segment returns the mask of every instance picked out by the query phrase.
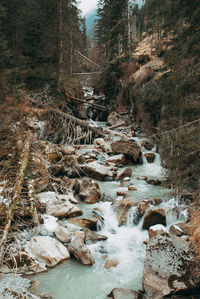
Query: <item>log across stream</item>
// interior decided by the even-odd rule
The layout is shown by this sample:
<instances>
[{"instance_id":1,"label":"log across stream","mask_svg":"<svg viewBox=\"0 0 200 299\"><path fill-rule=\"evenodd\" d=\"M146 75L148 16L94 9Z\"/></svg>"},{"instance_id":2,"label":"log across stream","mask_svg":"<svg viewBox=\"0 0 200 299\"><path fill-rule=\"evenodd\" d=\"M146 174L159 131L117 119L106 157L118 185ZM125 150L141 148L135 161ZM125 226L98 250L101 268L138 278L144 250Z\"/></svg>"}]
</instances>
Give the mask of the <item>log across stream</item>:
<instances>
[{"instance_id":1,"label":"log across stream","mask_svg":"<svg viewBox=\"0 0 200 299\"><path fill-rule=\"evenodd\" d=\"M148 234L147 230L142 230L143 217L138 224L134 224L135 211L134 207L130 209L128 215L126 223L120 226L118 222L116 214L110 201L104 201L91 205L83 203L80 206L86 217L92 216L92 210L96 208L101 211L104 221L104 225L99 224L98 233L108 237L107 241L101 241L94 244L87 244L95 260L95 264L91 266L84 266L73 258L50 270L46 273L32 277L40 283L36 291L41 294L48 293L52 294L54 299L105 299L112 289L117 288L126 288L133 289L138 291L142 289L142 279L144 262L146 247L144 243L148 238ZM177 216L175 210L176 203L171 194L169 189L149 184L144 180L139 180L143 175L151 179L162 179L165 174L160 162L159 154L155 153L156 157L154 163L148 164L145 157L143 165L137 165L131 166L133 173L130 182L125 182L122 187L119 182L98 182L102 192L118 201L122 198L116 196L116 191L126 192L128 189L127 185L133 185L137 190L130 192L128 196L131 200L136 201L147 199L161 198L162 202L158 207L165 209L167 216L167 229L171 223L177 222ZM74 231L75 227L65 220L63 224L67 227L69 231ZM185 220L185 215L180 213L179 220ZM154 210L155 206L150 205ZM137 141L141 142L139 137Z\"/></svg>"}]
</instances>

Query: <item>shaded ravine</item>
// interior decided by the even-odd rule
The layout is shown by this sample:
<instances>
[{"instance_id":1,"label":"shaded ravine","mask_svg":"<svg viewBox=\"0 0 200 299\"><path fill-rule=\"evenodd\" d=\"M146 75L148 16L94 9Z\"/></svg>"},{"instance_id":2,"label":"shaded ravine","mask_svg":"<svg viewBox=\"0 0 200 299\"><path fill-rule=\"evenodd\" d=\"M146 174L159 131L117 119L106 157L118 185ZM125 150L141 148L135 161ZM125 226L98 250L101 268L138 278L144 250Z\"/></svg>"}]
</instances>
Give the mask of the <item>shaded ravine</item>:
<instances>
[{"instance_id":1,"label":"shaded ravine","mask_svg":"<svg viewBox=\"0 0 200 299\"><path fill-rule=\"evenodd\" d=\"M87 244L95 260L95 264L90 267L82 265L74 259L67 261L43 274L33 277L34 280L38 280L40 284L36 291L38 293L51 293L55 299L62 299L66 298L73 299L105 299L112 289L118 287L138 290L142 289L142 274L146 248L145 247L144 241L148 239L148 232L141 229L143 220L142 218L137 226L133 224L134 208L130 209L127 224L119 227L111 202L102 202L92 205L80 204L85 216L92 216L92 210L96 207L100 209L104 219L104 225L99 225L98 233L108 236L107 241L99 242L95 244ZM138 189L129 193L127 197L134 201L147 199L160 198L164 201L158 207L165 209L167 214L167 226L181 220L185 220L185 214L180 212L178 220L175 208L177 202L173 199L169 189L148 184L143 180L139 180L142 176L146 176L150 179L162 179L165 174L160 162L159 154L155 153L156 158L153 164L148 164L145 157L143 165L138 165L132 166L133 173L130 183ZM121 198L116 196L116 191L128 191L127 186L120 187L120 182L98 182L102 192L118 200ZM107 260L114 260L119 265L106 270L104 266ZM65 224L69 231L74 229L73 225L68 223L66 219ZM140 142L140 138L137 138L137 142ZM151 209L156 207L150 205Z\"/></svg>"}]
</instances>

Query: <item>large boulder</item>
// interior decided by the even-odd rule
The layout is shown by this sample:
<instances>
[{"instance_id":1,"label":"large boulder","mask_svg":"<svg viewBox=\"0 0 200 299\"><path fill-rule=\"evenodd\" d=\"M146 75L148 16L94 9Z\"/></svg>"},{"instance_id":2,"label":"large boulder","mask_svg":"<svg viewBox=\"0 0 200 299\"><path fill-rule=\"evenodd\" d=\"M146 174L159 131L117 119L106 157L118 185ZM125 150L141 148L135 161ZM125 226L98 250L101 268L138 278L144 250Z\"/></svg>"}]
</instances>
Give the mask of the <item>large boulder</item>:
<instances>
[{"instance_id":1,"label":"large boulder","mask_svg":"<svg viewBox=\"0 0 200 299\"><path fill-rule=\"evenodd\" d=\"M91 265L95 263L95 261L91 254L90 250L87 248L84 242L85 237L85 233L83 232L76 232L74 237L68 247L69 251L75 256L75 258L83 264L86 265Z\"/></svg>"},{"instance_id":2,"label":"large boulder","mask_svg":"<svg viewBox=\"0 0 200 299\"><path fill-rule=\"evenodd\" d=\"M124 154L129 157L134 158L135 161L137 161L141 156L142 155L140 146L134 141L131 141L119 140L111 143L111 147L113 152L117 154Z\"/></svg>"},{"instance_id":3,"label":"large boulder","mask_svg":"<svg viewBox=\"0 0 200 299\"><path fill-rule=\"evenodd\" d=\"M144 297L143 295L139 293L134 290L129 289L117 288L116 288L111 291L111 293L107 296L113 299L143 299Z\"/></svg>"},{"instance_id":4,"label":"large boulder","mask_svg":"<svg viewBox=\"0 0 200 299\"><path fill-rule=\"evenodd\" d=\"M74 217L79 216L83 214L82 210L80 208L73 204L68 201L56 200L58 201L52 202L48 202L46 208L46 212L49 216L50 215L60 218L69 217Z\"/></svg>"},{"instance_id":5,"label":"large boulder","mask_svg":"<svg viewBox=\"0 0 200 299\"><path fill-rule=\"evenodd\" d=\"M69 222L73 224L84 228L88 228L92 230L96 230L97 228L97 224L98 220L94 218L90 218L92 217L88 218L72 218L68 219L68 223Z\"/></svg>"},{"instance_id":6,"label":"large boulder","mask_svg":"<svg viewBox=\"0 0 200 299\"><path fill-rule=\"evenodd\" d=\"M27 247L27 251L35 257L46 264L47 267L52 267L65 260L70 258L70 255L67 249L62 243L55 239L47 236L38 236L33 238L32 238L30 242L28 242Z\"/></svg>"},{"instance_id":7,"label":"large boulder","mask_svg":"<svg viewBox=\"0 0 200 299\"><path fill-rule=\"evenodd\" d=\"M162 209L157 209L155 210L149 210L144 216L143 224L142 229L147 229L147 230L152 226L157 224L161 224L165 226L166 226L166 214L164 210Z\"/></svg>"},{"instance_id":8,"label":"large boulder","mask_svg":"<svg viewBox=\"0 0 200 299\"><path fill-rule=\"evenodd\" d=\"M179 237L174 236L164 234L166 235L157 235L149 240L146 251L146 255L144 264L143 277L143 286L148 298L155 299L160 299L167 295L176 293L176 295L184 291L196 288L197 280L195 280L196 265L194 256L191 250L189 242Z\"/></svg>"},{"instance_id":9,"label":"large boulder","mask_svg":"<svg viewBox=\"0 0 200 299\"><path fill-rule=\"evenodd\" d=\"M82 165L82 168L85 174L90 177L96 179L100 181L113 181L115 176L116 176L116 172L111 169L113 168L106 166L105 166L95 161L96 162L91 162Z\"/></svg>"},{"instance_id":10,"label":"large boulder","mask_svg":"<svg viewBox=\"0 0 200 299\"><path fill-rule=\"evenodd\" d=\"M99 202L101 198L101 192L98 184L92 180L88 180L86 179L81 182L80 181L79 192L78 192L80 200L84 201L85 203L92 204Z\"/></svg>"}]
</instances>

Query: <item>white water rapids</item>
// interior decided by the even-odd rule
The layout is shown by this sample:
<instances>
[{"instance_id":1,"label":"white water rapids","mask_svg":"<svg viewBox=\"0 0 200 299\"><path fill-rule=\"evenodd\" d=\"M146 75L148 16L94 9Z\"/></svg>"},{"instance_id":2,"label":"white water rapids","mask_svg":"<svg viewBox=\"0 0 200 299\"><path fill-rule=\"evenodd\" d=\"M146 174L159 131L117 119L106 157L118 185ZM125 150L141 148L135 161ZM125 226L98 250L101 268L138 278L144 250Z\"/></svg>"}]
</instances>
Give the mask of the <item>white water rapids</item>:
<instances>
[{"instance_id":1,"label":"white water rapids","mask_svg":"<svg viewBox=\"0 0 200 299\"><path fill-rule=\"evenodd\" d=\"M111 202L101 202L93 205L81 204L85 216L92 215L92 211L94 207L98 207L102 211L104 219L104 226L99 228L98 233L108 236L108 239L88 246L95 260L94 266L85 266L72 258L44 274L38 275L32 278L39 281L40 285L37 289L38 294L51 293L55 299L105 299L112 289L118 287L138 290L142 289L142 276L145 253L145 246L143 242L148 239L148 232L141 229L143 218L138 225L133 225L134 207L129 213L127 224L120 227L115 214L112 208ZM148 164L144 156L144 164L132 166L133 174L131 178L131 185L137 188L137 191L133 191L127 196L135 201L156 198L161 198L164 202L158 207L151 206L150 208L162 208L166 210L167 216L167 226L178 221L175 206L177 205L175 200L171 199L170 190L159 186L153 186L148 184L143 180L135 179L138 177L146 176L150 179L162 179L164 175L160 162L159 156L157 153L154 164ZM120 187L120 182L98 182L101 192L116 198L116 191L128 191L128 187ZM115 260L119 263L116 268L105 269L104 265L107 260ZM66 221L65 223L69 230L74 228ZM179 220L185 219L184 213L180 213Z\"/></svg>"}]
</instances>

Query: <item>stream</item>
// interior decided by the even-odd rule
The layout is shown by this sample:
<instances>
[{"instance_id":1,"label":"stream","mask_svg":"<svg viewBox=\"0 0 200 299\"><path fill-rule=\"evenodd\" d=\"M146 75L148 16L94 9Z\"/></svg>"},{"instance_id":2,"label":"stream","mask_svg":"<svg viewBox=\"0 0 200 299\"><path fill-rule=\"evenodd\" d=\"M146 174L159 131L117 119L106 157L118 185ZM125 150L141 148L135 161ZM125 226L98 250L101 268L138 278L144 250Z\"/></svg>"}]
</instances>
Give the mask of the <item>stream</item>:
<instances>
[{"instance_id":1,"label":"stream","mask_svg":"<svg viewBox=\"0 0 200 299\"><path fill-rule=\"evenodd\" d=\"M50 293L57 299L105 299L113 288L128 288L138 290L142 290L142 277L146 246L143 241L148 240L148 232L141 229L143 217L137 225L133 225L134 211L133 207L129 212L128 219L126 225L119 226L116 216L112 208L112 202L105 201L90 205L83 203L79 204L81 208L84 212L84 216L92 216L92 212L93 208L98 207L102 212L104 219L104 226L99 225L97 233L108 236L107 241L102 241L95 244L87 244L95 260L94 266L84 266L73 258L52 269L49 269L47 273L41 274L33 277L33 279L39 281L40 285L36 288L38 294ZM145 156L143 165L137 165L131 166L133 173L129 183L138 189L129 193L128 198L135 201L147 199L162 198L162 203L157 207L150 205L150 209L162 208L166 211L167 217L167 229L171 224L185 219L184 206L178 220L176 210L177 202L173 199L169 189L163 187L150 185L146 181L136 179L146 175L150 179L161 179L166 175L161 165L159 154L153 149L156 156L155 162L151 164L147 163ZM104 193L118 200L122 198L117 196L115 191L127 191L128 187L125 184L122 188L119 182L98 182L102 193ZM107 259L117 261L118 265L109 269L105 269L104 265ZM64 225L73 232L75 226L65 221ZM140 143L140 138L137 136L137 142Z\"/></svg>"}]
</instances>

